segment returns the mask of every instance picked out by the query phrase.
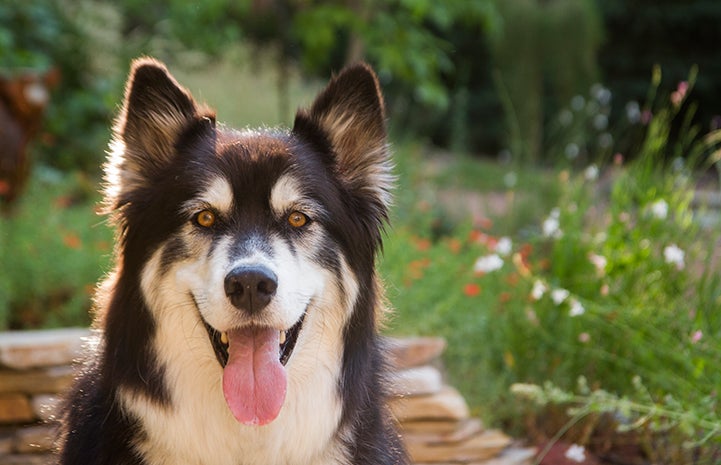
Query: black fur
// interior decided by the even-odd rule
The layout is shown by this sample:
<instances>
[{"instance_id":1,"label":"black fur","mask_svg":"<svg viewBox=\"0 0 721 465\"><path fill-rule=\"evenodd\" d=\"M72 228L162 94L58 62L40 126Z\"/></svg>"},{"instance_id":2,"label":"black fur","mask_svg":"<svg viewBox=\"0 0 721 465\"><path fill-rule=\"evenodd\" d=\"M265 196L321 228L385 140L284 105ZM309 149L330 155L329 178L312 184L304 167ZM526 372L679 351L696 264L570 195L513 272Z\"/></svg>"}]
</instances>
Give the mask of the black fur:
<instances>
[{"instance_id":1,"label":"black fur","mask_svg":"<svg viewBox=\"0 0 721 465\"><path fill-rule=\"evenodd\" d=\"M359 280L360 294L343 335L342 375L338 386L344 404L339 431L351 431L346 444L353 465L401 465L407 463L403 447L384 406L384 359L377 329L382 297L375 273L375 258L381 246L382 228L387 219L387 205L383 198L388 189L386 171L387 157L383 102L375 75L365 64L351 67L332 80L308 111L299 111L292 133L268 132L241 136L232 130L216 127L214 113L197 105L158 62L146 59L135 62L126 88L124 105L115 127L116 143L124 147L108 165L106 205L118 227L115 270L99 295L97 325L104 334L96 353L69 396L65 409L60 465L147 465L132 447L144 434L140 420L118 405L118 388L143 395L159 406L170 408L170 389L152 343L157 325L140 288L140 278L144 265L158 248L162 246L161 273L192 252L172 236L188 221L180 206L204 189L203 180L217 173L231 174L234 199L255 199L233 205L235 212L230 218L220 217L207 234L228 229L237 235L280 233L291 245L298 230L279 228L266 213L266 203L275 181L284 173L291 173L302 182L306 196L324 207L316 218L328 233L328 245L317 253L317 261L336 273L341 273L339 255L343 256ZM356 119L347 127L335 127L331 118L351 114Z\"/></svg>"}]
</instances>

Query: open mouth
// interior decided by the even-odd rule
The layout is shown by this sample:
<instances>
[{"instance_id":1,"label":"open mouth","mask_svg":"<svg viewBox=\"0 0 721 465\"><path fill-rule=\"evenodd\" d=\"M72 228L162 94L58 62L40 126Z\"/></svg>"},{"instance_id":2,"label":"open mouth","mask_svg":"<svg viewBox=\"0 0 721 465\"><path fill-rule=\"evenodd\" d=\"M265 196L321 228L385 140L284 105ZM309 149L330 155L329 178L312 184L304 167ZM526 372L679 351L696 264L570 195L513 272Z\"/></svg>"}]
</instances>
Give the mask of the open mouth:
<instances>
[{"instance_id":1,"label":"open mouth","mask_svg":"<svg viewBox=\"0 0 721 465\"><path fill-rule=\"evenodd\" d=\"M280 363L285 366L292 354L298 339L305 316L305 312L296 324L287 330L279 331L279 340L278 355ZM227 332L220 332L204 321L205 327L209 335L214 352L218 361L223 369L227 365L229 358L229 341Z\"/></svg>"},{"instance_id":2,"label":"open mouth","mask_svg":"<svg viewBox=\"0 0 721 465\"><path fill-rule=\"evenodd\" d=\"M226 332L218 331L203 320L212 348L223 371L222 380L222 392L229 409L237 421L246 425L264 425L273 421L279 414L285 399L288 384L285 366L291 357L297 343L305 317L305 311L298 321L289 329L280 331L267 326L249 325L230 329Z\"/></svg>"}]
</instances>

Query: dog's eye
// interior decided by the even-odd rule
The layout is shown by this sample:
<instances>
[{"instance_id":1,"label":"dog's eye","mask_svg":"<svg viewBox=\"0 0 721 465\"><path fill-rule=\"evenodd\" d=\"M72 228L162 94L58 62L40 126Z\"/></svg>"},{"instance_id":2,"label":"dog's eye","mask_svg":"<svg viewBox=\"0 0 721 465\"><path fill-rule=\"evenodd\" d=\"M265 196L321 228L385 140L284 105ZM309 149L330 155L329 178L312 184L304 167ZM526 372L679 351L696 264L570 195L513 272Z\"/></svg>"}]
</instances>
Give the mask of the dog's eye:
<instances>
[{"instance_id":1,"label":"dog's eye","mask_svg":"<svg viewBox=\"0 0 721 465\"><path fill-rule=\"evenodd\" d=\"M288 222L292 227L296 228L300 228L306 225L309 220L308 216L298 211L293 211L288 217Z\"/></svg>"},{"instance_id":2,"label":"dog's eye","mask_svg":"<svg viewBox=\"0 0 721 465\"><path fill-rule=\"evenodd\" d=\"M216 215L210 210L203 210L197 214L196 214L195 218L195 222L200 226L204 228L210 228L215 224L216 220Z\"/></svg>"}]
</instances>

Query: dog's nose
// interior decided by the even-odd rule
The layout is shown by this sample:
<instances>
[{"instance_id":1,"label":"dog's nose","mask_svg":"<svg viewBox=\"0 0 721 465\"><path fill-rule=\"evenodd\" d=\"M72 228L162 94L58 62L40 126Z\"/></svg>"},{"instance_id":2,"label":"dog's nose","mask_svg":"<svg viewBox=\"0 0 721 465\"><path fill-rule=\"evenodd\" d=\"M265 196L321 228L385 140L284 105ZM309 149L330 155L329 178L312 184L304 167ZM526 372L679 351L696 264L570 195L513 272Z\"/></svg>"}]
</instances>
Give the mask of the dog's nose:
<instances>
[{"instance_id":1,"label":"dog's nose","mask_svg":"<svg viewBox=\"0 0 721 465\"><path fill-rule=\"evenodd\" d=\"M263 309L270 301L276 292L278 284L277 277L273 271L263 266L241 266L232 270L225 278L224 285L225 293L235 307L246 311L250 313L255 313Z\"/></svg>"}]
</instances>

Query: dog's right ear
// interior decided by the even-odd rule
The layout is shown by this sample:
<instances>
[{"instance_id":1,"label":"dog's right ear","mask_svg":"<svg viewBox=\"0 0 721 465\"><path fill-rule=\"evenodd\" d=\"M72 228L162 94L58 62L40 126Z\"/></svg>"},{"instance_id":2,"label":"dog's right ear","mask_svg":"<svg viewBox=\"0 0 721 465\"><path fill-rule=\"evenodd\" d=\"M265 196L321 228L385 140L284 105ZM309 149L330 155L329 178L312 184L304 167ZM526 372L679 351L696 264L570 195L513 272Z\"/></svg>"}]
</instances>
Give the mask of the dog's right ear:
<instances>
[{"instance_id":1,"label":"dog's right ear","mask_svg":"<svg viewBox=\"0 0 721 465\"><path fill-rule=\"evenodd\" d=\"M180 135L194 124L199 124L202 128L211 129L215 126L215 115L203 107L199 107L194 101L189 91L182 87L168 71L163 64L151 58L143 58L133 61L126 85L122 109L113 129L114 137L111 143L111 152L106 171L108 187L116 193L127 192L150 180L172 161L176 151L176 144Z\"/></svg>"}]
</instances>

